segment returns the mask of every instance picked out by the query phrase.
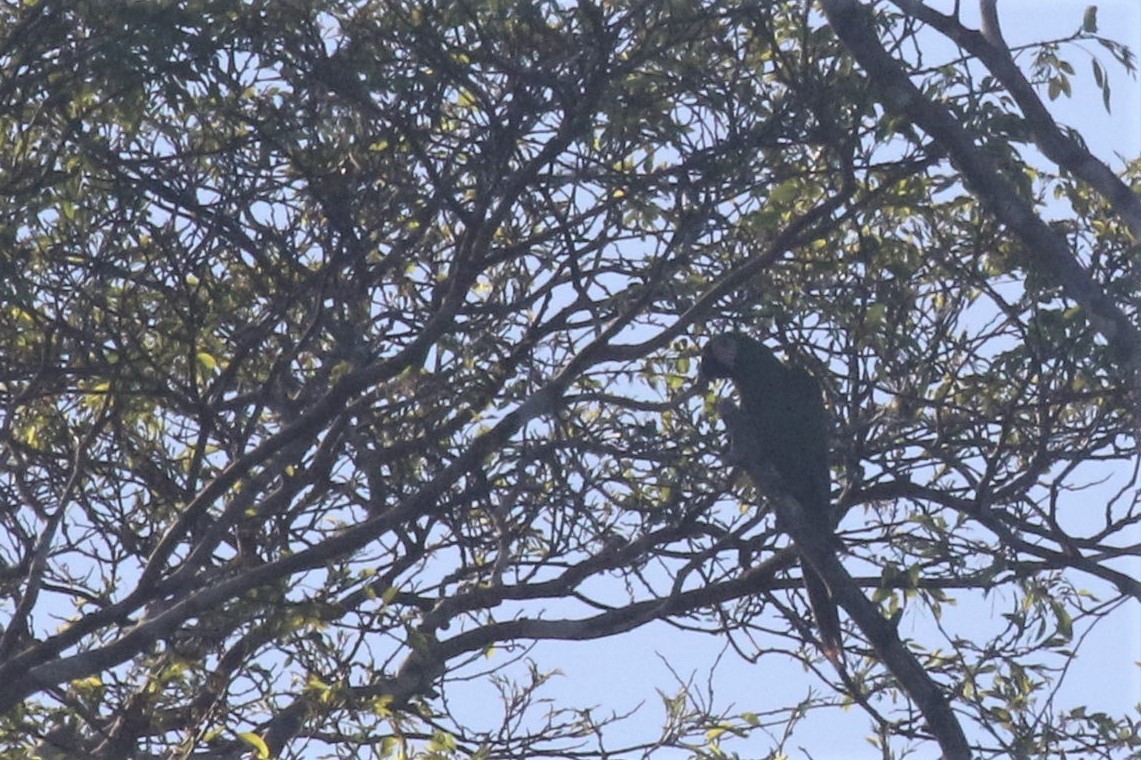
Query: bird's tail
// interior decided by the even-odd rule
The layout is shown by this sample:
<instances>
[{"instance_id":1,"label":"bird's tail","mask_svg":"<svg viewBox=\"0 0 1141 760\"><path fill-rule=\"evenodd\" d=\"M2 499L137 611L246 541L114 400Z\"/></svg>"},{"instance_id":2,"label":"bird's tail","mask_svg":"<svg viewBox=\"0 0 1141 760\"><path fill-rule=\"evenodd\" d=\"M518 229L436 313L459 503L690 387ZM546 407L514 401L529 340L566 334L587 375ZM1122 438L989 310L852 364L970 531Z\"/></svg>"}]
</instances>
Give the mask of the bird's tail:
<instances>
[{"instance_id":1,"label":"bird's tail","mask_svg":"<svg viewBox=\"0 0 1141 760\"><path fill-rule=\"evenodd\" d=\"M843 653L840 622L837 605L829 589L821 577L806 563L802 563L803 580L818 632L820 648L825 657L839 668L843 661Z\"/></svg>"}]
</instances>

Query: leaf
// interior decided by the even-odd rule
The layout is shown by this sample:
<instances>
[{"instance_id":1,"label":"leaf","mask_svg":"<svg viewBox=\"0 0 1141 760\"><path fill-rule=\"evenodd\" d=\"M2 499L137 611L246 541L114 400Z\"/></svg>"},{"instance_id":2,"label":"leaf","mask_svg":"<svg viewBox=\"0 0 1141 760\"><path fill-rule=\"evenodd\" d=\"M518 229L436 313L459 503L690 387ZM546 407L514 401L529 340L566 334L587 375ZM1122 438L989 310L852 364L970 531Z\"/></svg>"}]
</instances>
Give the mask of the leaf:
<instances>
[{"instance_id":1,"label":"leaf","mask_svg":"<svg viewBox=\"0 0 1141 760\"><path fill-rule=\"evenodd\" d=\"M455 752L457 748L457 744L455 738L451 734L441 731L436 731L429 742L428 747L429 751L437 753L451 754Z\"/></svg>"},{"instance_id":2,"label":"leaf","mask_svg":"<svg viewBox=\"0 0 1141 760\"><path fill-rule=\"evenodd\" d=\"M465 110L472 109L477 105L478 101L477 95L469 89L465 89L461 91L458 99L458 103L461 108Z\"/></svg>"},{"instance_id":3,"label":"leaf","mask_svg":"<svg viewBox=\"0 0 1141 760\"><path fill-rule=\"evenodd\" d=\"M789 180L778 185L770 190L769 200L771 204L780 205L788 205L803 194L804 188L802 183L798 180Z\"/></svg>"},{"instance_id":4,"label":"leaf","mask_svg":"<svg viewBox=\"0 0 1141 760\"><path fill-rule=\"evenodd\" d=\"M877 327L883 324L887 312L887 308L885 304L881 303L875 303L868 308L866 314L866 323L872 327Z\"/></svg>"},{"instance_id":5,"label":"leaf","mask_svg":"<svg viewBox=\"0 0 1141 760\"><path fill-rule=\"evenodd\" d=\"M1082 23L1082 30L1087 33L1096 33L1098 28L1097 23L1098 6L1094 5L1090 5L1085 10Z\"/></svg>"},{"instance_id":6,"label":"leaf","mask_svg":"<svg viewBox=\"0 0 1141 760\"><path fill-rule=\"evenodd\" d=\"M217 361L209 352L197 352L196 359L199 367L208 372L214 372L217 368Z\"/></svg>"},{"instance_id":7,"label":"leaf","mask_svg":"<svg viewBox=\"0 0 1141 760\"><path fill-rule=\"evenodd\" d=\"M1071 640L1073 635L1072 617L1062 604L1056 602L1051 604L1056 620L1056 629L1055 634L1062 639L1067 642Z\"/></svg>"},{"instance_id":8,"label":"leaf","mask_svg":"<svg viewBox=\"0 0 1141 760\"><path fill-rule=\"evenodd\" d=\"M391 707L395 697L391 694L387 694L376 697L372 702L372 709L375 714L383 718L391 717L393 713Z\"/></svg>"},{"instance_id":9,"label":"leaf","mask_svg":"<svg viewBox=\"0 0 1141 760\"><path fill-rule=\"evenodd\" d=\"M238 738L255 749L257 760L269 760L271 754L268 746L260 736L252 732L244 732L238 734Z\"/></svg>"}]
</instances>

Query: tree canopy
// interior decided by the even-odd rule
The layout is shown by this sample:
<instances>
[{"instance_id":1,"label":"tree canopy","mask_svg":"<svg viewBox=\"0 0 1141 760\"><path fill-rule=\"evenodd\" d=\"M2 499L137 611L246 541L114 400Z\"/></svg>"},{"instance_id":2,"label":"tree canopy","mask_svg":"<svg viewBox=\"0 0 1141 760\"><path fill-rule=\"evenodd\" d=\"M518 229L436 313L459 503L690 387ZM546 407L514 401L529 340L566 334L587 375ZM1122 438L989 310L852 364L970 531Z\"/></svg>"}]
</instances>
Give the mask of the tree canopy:
<instances>
[{"instance_id":1,"label":"tree canopy","mask_svg":"<svg viewBox=\"0 0 1141 760\"><path fill-rule=\"evenodd\" d=\"M430 758L781 757L813 741L800 726L805 715L859 715L878 756L1127 757L1138 751L1137 713L1115 714L1061 698L1090 630L1135 621L1139 606L1136 453L1141 391L1140 162L1112 168L1049 110L1076 87L1109 89L1134 73L1134 55L1098 29L1097 8L1074 12L1073 35L1013 49L1004 41L994 0L982 0L978 25L951 2L392 0L98 2L42 0L0 7L0 496L0 744L6 757L341 757ZM832 491L846 552L823 570L844 608L846 664L838 671L819 658L789 538L777 531L767 495L725 462L716 388L695 384L698 357L707 337L744 330L820 380L832 411ZM632 736L601 694L585 704L563 691L539 643L619 639L654 623L676 635L725 643L725 667L756 671L757 703L719 704L684 675L714 663L676 662L677 692L644 695L664 710L660 733ZM806 697L775 708L762 701L766 667L801 664ZM459 706L474 683L499 694L480 721Z\"/></svg>"}]
</instances>

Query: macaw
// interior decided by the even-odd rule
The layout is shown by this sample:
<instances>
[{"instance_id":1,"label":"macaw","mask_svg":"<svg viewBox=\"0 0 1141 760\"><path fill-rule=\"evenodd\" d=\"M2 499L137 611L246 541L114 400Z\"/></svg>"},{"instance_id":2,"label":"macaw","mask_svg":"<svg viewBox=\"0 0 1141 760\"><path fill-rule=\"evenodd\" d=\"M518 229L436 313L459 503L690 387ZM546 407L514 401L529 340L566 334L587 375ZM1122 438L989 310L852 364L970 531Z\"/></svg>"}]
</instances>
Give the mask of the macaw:
<instances>
[{"instance_id":1,"label":"macaw","mask_svg":"<svg viewBox=\"0 0 1141 760\"><path fill-rule=\"evenodd\" d=\"M711 338L703 352L699 374L707 378L728 378L734 383L742 405L734 426L747 425L750 442L746 453L772 465L784 488L797 503L808 525L837 544L830 502L831 495L827 437L828 421L820 385L812 375L802 369L785 365L762 343L742 333L732 332ZM801 561L804 584L819 634L821 650L834 663L839 662L842 652L841 631L837 605L826 583L807 562Z\"/></svg>"}]
</instances>

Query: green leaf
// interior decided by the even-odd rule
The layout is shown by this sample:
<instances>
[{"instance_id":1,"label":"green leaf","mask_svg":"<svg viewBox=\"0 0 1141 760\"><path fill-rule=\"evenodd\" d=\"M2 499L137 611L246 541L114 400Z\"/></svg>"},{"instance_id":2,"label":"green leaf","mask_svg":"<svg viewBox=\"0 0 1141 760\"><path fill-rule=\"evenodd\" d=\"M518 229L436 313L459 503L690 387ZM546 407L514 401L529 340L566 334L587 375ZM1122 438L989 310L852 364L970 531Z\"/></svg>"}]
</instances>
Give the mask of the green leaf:
<instances>
[{"instance_id":1,"label":"green leaf","mask_svg":"<svg viewBox=\"0 0 1141 760\"><path fill-rule=\"evenodd\" d=\"M217 361L210 353L202 351L197 353L196 358L199 367L208 372L213 372L217 367Z\"/></svg>"},{"instance_id":2,"label":"green leaf","mask_svg":"<svg viewBox=\"0 0 1141 760\"><path fill-rule=\"evenodd\" d=\"M886 305L881 303L874 303L867 309L865 321L870 327L877 327L881 325L886 317L887 309Z\"/></svg>"},{"instance_id":3,"label":"green leaf","mask_svg":"<svg viewBox=\"0 0 1141 760\"><path fill-rule=\"evenodd\" d=\"M250 746L255 750L258 760L269 760L271 754L268 746L260 736L252 732L244 732L238 734L238 738Z\"/></svg>"}]
</instances>

